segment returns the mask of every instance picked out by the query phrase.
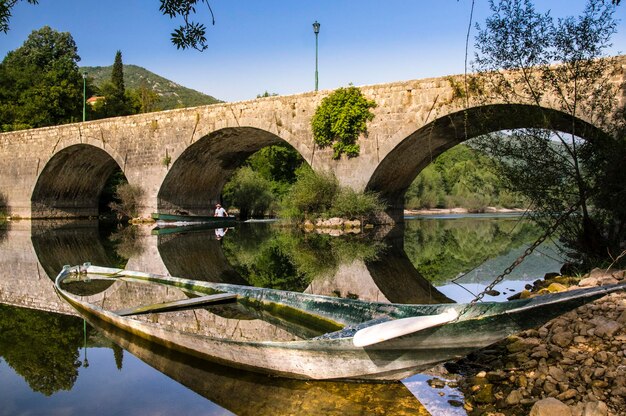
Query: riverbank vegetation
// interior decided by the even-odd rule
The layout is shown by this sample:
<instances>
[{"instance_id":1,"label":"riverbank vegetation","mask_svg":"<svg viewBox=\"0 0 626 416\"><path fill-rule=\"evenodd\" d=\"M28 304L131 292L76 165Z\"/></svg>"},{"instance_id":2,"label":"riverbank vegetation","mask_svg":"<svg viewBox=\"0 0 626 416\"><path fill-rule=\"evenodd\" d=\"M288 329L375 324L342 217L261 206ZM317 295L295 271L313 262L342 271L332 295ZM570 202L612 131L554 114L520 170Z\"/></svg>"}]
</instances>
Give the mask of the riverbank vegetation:
<instances>
[{"instance_id":1,"label":"riverbank vegetation","mask_svg":"<svg viewBox=\"0 0 626 416\"><path fill-rule=\"evenodd\" d=\"M321 218L339 217L349 219L360 219L372 216L384 210L385 206L376 193L368 192L357 192L347 187L340 186L335 176L329 172L316 173L307 165L302 165L296 173L297 179L283 200L281 212L281 217L299 222Z\"/></svg>"},{"instance_id":2,"label":"riverbank vegetation","mask_svg":"<svg viewBox=\"0 0 626 416\"><path fill-rule=\"evenodd\" d=\"M458 145L442 154L423 170L419 174L408 189L405 196L405 208L412 210L439 208L466 208L472 212L481 212L490 206L506 208L522 208L526 206L526 201L522 195L505 187L503 181L493 170L493 159L466 144Z\"/></svg>"},{"instance_id":3,"label":"riverbank vegetation","mask_svg":"<svg viewBox=\"0 0 626 416\"><path fill-rule=\"evenodd\" d=\"M622 168L626 155L626 119L618 101L617 86L610 80L616 70L620 70L605 53L616 30L615 5L603 0L589 0L580 16L554 20L549 13L539 12L529 0L502 0L491 4L492 14L478 30L475 63L478 81L482 86L479 100L509 103L525 101L536 109L535 114L523 114L535 127L488 135L477 141L478 147L496 160L495 171L502 180L505 189L518 191L529 201L533 220L547 231L555 222L555 212L565 212L571 206L576 207L575 213L562 220L558 232L560 240L569 255L581 269L612 263L626 247L626 210L623 203L626 196L626 171ZM598 129L584 128L581 119L591 120ZM551 105L557 112L543 108L546 100L551 100ZM502 68L516 70L504 75Z\"/></svg>"}]
</instances>

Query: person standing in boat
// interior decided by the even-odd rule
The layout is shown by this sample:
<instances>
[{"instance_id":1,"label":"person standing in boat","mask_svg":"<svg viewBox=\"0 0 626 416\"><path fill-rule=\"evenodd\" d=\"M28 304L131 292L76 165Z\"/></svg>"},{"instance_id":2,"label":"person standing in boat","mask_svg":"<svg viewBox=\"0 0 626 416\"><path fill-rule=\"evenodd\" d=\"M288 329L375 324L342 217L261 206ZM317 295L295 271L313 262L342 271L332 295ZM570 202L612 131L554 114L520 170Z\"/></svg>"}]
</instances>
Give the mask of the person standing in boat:
<instances>
[{"instance_id":1,"label":"person standing in boat","mask_svg":"<svg viewBox=\"0 0 626 416\"><path fill-rule=\"evenodd\" d=\"M218 203L216 206L214 216L217 217L227 217L228 215L227 211Z\"/></svg>"}]
</instances>

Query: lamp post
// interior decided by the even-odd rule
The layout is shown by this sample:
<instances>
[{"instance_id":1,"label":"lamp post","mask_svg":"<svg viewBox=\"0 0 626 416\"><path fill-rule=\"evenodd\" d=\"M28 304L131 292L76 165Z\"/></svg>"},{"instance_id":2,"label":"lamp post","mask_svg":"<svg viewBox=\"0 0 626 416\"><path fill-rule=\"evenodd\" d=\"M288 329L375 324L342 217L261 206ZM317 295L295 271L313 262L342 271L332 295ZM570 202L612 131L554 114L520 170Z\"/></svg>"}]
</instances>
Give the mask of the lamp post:
<instances>
[{"instance_id":1,"label":"lamp post","mask_svg":"<svg viewBox=\"0 0 626 416\"><path fill-rule=\"evenodd\" d=\"M83 122L85 122L86 118L86 74L87 76L86 72L84 72L82 73L83 81Z\"/></svg>"},{"instance_id":2,"label":"lamp post","mask_svg":"<svg viewBox=\"0 0 626 416\"><path fill-rule=\"evenodd\" d=\"M313 24L313 28L315 35L316 46L315 49L315 91L319 90L318 89L318 37L320 26L320 22L319 24L316 20Z\"/></svg>"}]
</instances>

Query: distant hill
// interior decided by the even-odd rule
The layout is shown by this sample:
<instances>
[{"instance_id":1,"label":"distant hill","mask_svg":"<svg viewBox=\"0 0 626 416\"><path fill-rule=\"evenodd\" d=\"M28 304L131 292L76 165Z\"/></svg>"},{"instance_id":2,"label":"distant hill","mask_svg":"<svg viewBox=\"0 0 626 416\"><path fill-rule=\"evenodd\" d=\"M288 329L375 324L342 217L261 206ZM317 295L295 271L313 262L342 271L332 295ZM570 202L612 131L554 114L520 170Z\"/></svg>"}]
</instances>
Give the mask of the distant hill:
<instances>
[{"instance_id":1,"label":"distant hill","mask_svg":"<svg viewBox=\"0 0 626 416\"><path fill-rule=\"evenodd\" d=\"M160 96L160 100L158 107L162 110L218 103L223 101L189 88L184 87L174 82L160 76L142 67L134 65L124 65L124 81L126 89L139 89L143 82ZM93 79L94 85L99 87L102 83L111 79L112 66L81 67L81 72L86 70L88 78Z\"/></svg>"}]
</instances>

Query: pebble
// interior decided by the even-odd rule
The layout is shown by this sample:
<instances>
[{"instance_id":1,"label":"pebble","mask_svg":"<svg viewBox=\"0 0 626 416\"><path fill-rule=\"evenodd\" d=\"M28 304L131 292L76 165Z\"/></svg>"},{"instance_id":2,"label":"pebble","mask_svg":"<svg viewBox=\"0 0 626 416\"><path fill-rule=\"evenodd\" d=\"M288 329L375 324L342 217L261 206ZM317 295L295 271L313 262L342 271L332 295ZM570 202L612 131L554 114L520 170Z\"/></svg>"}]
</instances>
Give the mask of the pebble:
<instances>
[{"instance_id":1,"label":"pebble","mask_svg":"<svg viewBox=\"0 0 626 416\"><path fill-rule=\"evenodd\" d=\"M469 416L487 414L517 415L521 414L559 416L601 416L626 415L626 292L611 294L563 315L538 328L520 333L492 346L473 357L473 362L479 363L480 368L472 372L471 368L458 383L465 396L464 407ZM595 270L581 281L581 285L601 285L624 281L624 271L612 272L608 275L603 271ZM534 287L547 288L550 284L537 281ZM460 359L455 368L467 368Z\"/></svg>"}]
</instances>

